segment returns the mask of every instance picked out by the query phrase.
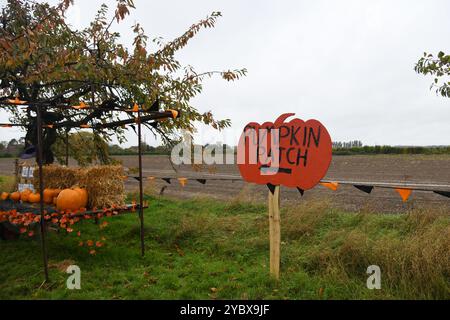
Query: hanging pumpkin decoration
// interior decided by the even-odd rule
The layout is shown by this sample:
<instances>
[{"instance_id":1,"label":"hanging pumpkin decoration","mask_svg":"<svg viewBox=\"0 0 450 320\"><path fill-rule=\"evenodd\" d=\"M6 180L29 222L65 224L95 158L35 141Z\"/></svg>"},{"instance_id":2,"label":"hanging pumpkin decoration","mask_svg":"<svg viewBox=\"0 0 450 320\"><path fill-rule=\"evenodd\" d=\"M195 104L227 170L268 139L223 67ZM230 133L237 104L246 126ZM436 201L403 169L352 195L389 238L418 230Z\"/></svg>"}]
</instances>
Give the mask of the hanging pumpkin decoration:
<instances>
[{"instance_id":1,"label":"hanging pumpkin decoration","mask_svg":"<svg viewBox=\"0 0 450 320\"><path fill-rule=\"evenodd\" d=\"M39 193L30 193L28 197L28 201L31 203L39 203L41 198Z\"/></svg>"},{"instance_id":2,"label":"hanging pumpkin decoration","mask_svg":"<svg viewBox=\"0 0 450 320\"><path fill-rule=\"evenodd\" d=\"M10 199L14 201L19 201L21 196L21 194L17 191L12 193L11 192Z\"/></svg>"},{"instance_id":3,"label":"hanging pumpkin decoration","mask_svg":"<svg viewBox=\"0 0 450 320\"><path fill-rule=\"evenodd\" d=\"M81 194L77 191L72 189L63 189L59 194L56 201L56 206L58 210L67 211L67 210L72 211L74 211L80 209L82 204Z\"/></svg>"},{"instance_id":4,"label":"hanging pumpkin decoration","mask_svg":"<svg viewBox=\"0 0 450 320\"><path fill-rule=\"evenodd\" d=\"M246 125L239 141L237 153L238 165L241 175L245 181L261 184L284 185L288 187L296 187L303 190L311 189L324 177L331 162L332 150L332 143L330 135L324 126L317 120L311 120L305 121L295 118L288 122L284 121L295 113L284 113L273 122L267 122L260 124L253 122Z\"/></svg>"}]
</instances>

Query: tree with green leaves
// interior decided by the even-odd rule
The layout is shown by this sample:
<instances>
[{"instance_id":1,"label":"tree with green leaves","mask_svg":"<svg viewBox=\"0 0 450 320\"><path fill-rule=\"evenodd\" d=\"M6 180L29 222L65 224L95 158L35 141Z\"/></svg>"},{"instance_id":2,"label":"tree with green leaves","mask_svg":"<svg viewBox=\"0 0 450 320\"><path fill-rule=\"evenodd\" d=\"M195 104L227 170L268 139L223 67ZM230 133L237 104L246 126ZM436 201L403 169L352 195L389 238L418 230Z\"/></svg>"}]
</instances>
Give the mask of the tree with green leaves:
<instances>
[{"instance_id":1,"label":"tree with green leaves","mask_svg":"<svg viewBox=\"0 0 450 320\"><path fill-rule=\"evenodd\" d=\"M450 55L446 55L444 52L440 51L436 57L432 54L424 52L424 54L415 65L415 71L422 74L427 75L432 75L434 78L433 82L431 85L430 89L435 88L436 92L444 97L450 97Z\"/></svg>"},{"instance_id":2,"label":"tree with green leaves","mask_svg":"<svg viewBox=\"0 0 450 320\"><path fill-rule=\"evenodd\" d=\"M181 111L182 116L172 121L164 121L146 125L155 135L159 135L166 144L177 137L180 129L195 132L195 122L199 121L220 130L230 125L230 119L216 120L211 112L201 113L191 102L192 98L202 92L202 83L206 78L217 75L228 81L236 80L246 74L246 69L198 72L191 66L182 66L175 56L176 52L185 47L202 28L213 28L221 13L215 12L193 25L179 37L164 44L160 37L153 40L159 48L154 52L148 52L148 37L138 23L133 26L134 40L131 49L120 43L120 34L111 30L111 26L124 20L134 6L133 0L118 0L113 17L108 19L108 8L104 3L88 27L82 30L75 30L67 23L65 14L74 0L64 0L56 5L28 0L8 0L0 15L0 103L18 97L22 100L51 105L63 104L78 105L82 102L94 108L88 112L71 109L49 109L42 112L44 124L58 124L57 128L48 127L44 128L44 163L54 162L52 146L60 137L64 137L66 133L64 128L86 124L114 122L121 117L120 113L104 109L128 109L136 103L146 110L176 109ZM28 108L9 107L11 121L26 126L26 145L36 145L36 117L35 108L31 103ZM125 139L123 127L118 126L99 130L94 133L109 143L113 134L122 143Z\"/></svg>"}]
</instances>

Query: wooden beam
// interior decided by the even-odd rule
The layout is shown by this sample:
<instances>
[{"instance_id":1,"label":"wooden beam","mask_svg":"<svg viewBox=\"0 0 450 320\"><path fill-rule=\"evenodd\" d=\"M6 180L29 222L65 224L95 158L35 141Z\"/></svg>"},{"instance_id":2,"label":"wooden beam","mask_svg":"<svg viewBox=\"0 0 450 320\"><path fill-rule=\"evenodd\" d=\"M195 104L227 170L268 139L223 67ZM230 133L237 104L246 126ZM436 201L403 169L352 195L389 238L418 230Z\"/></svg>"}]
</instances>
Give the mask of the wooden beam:
<instances>
[{"instance_id":1,"label":"wooden beam","mask_svg":"<svg viewBox=\"0 0 450 320\"><path fill-rule=\"evenodd\" d=\"M268 192L269 224L269 228L270 250L270 273L275 279L279 280L280 270L280 248L281 244L280 215L280 186L275 186L275 189L272 195L271 191Z\"/></svg>"}]
</instances>

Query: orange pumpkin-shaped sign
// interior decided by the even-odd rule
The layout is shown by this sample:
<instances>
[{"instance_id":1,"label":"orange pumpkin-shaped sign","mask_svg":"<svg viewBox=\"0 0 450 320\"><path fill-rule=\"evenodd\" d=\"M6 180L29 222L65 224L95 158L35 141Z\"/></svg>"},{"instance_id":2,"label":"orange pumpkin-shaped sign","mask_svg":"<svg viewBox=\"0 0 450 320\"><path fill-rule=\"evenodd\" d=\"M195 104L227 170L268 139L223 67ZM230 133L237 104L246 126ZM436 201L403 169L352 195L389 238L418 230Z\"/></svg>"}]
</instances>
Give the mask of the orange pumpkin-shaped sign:
<instances>
[{"instance_id":1,"label":"orange pumpkin-shaped sign","mask_svg":"<svg viewBox=\"0 0 450 320\"><path fill-rule=\"evenodd\" d=\"M331 162L332 154L332 143L330 135L324 126L318 120L311 120L305 121L295 118L288 122L284 121L295 113L287 113L281 115L274 123L268 122L261 124L253 122L246 125L240 138L237 153L238 165L241 175L245 181L261 184L283 185L289 187L296 187L302 190L312 189L325 175Z\"/></svg>"}]
</instances>

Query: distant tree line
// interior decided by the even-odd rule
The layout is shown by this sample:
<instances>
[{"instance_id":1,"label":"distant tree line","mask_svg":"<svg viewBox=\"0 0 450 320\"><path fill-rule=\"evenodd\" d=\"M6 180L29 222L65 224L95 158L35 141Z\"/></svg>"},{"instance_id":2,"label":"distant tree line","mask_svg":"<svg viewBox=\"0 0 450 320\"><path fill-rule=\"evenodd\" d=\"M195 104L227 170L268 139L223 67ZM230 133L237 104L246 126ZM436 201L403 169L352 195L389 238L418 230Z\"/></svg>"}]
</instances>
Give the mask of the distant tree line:
<instances>
[{"instance_id":1,"label":"distant tree line","mask_svg":"<svg viewBox=\"0 0 450 320\"><path fill-rule=\"evenodd\" d=\"M134 155L138 154L138 146L133 146L125 148L123 148L119 145L115 144L113 145L109 145L108 148L109 155L113 156L116 155ZM154 147L149 145L145 143L141 143L141 147L143 154L167 155L171 153L170 152L171 148L168 146L162 145Z\"/></svg>"},{"instance_id":2,"label":"distant tree line","mask_svg":"<svg viewBox=\"0 0 450 320\"><path fill-rule=\"evenodd\" d=\"M366 155L375 154L450 154L450 146L391 146L387 145L363 146L362 141L351 141L349 142L333 142L333 155L349 155L368 154Z\"/></svg>"}]
</instances>

